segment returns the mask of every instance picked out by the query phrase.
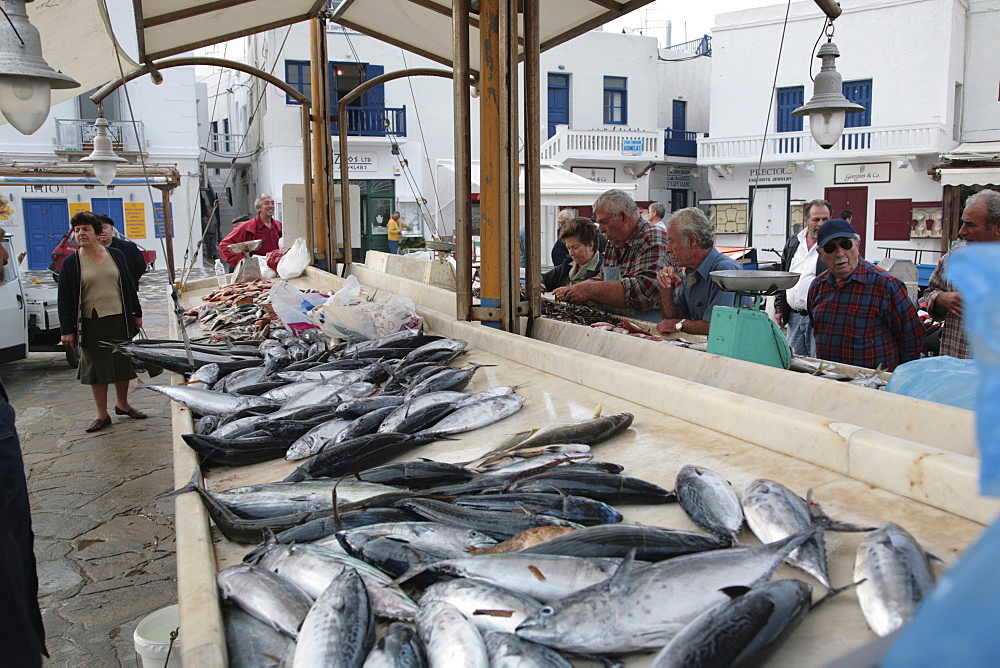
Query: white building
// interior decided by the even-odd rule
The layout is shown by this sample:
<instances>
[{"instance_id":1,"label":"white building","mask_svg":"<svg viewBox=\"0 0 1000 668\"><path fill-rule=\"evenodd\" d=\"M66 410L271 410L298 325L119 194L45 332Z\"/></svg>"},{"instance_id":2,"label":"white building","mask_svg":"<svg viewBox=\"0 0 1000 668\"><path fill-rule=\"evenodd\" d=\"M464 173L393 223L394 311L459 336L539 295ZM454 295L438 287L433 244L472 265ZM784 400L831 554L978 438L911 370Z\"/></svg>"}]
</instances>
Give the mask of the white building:
<instances>
[{"instance_id":1,"label":"white building","mask_svg":"<svg viewBox=\"0 0 1000 668\"><path fill-rule=\"evenodd\" d=\"M129 83L127 99L123 87L104 100L103 106L116 152L133 164L139 164L140 154L147 164L174 167L181 174L181 185L171 192L175 261L179 268L188 249L192 254L201 235L201 216L198 206L198 143L194 71L192 67L165 69L163 85L154 86L146 76ZM162 192L142 185L93 186L77 185L34 186L5 182L0 184L0 222L12 239L15 252L27 252L22 269L43 270L51 264L51 252L69 228L70 217L81 210L91 210L113 217L120 232L144 248L158 252L157 267L165 267L162 216ZM9 125L0 125L0 164L25 167L75 161L90 154L97 107L87 98L92 91L83 92L77 97L53 106L43 126L31 136L22 135Z\"/></svg>"},{"instance_id":2,"label":"white building","mask_svg":"<svg viewBox=\"0 0 1000 668\"><path fill-rule=\"evenodd\" d=\"M695 160L695 135L707 130L708 81L711 64L707 55L708 39L680 50L658 49L655 38L594 31L541 54L541 115L543 164L558 165L586 180L634 185L638 202L661 201L676 208L695 203L701 195ZM452 81L444 78L416 77L388 82L349 107L349 158L353 183L361 188L361 251L386 249L384 222L393 209L400 210L413 235L449 235L453 227L454 174L447 162L453 158ZM226 233L233 216L250 213L254 193L271 192L278 200L280 220L285 186L303 183L300 107L275 87L265 87L240 73L198 71L206 90L205 119L216 138L206 140L214 149L203 157L212 192L222 196L221 233ZM330 25L327 39L333 98L384 72L417 67L442 68L436 63L364 35ZM309 28L302 24L214 47L212 55L243 60L309 93ZM555 240L556 210L569 205L587 214L593 193L546 197L544 180L542 247L549 248ZM478 100L472 99L472 160L479 158ZM227 168L234 156L237 160L232 176Z\"/></svg>"},{"instance_id":3,"label":"white building","mask_svg":"<svg viewBox=\"0 0 1000 668\"><path fill-rule=\"evenodd\" d=\"M818 73L820 62L811 55L826 19L812 1L792 4L773 91L786 6L782 5L720 14L714 34L710 137L699 139L698 164L708 169L712 199L704 203L719 231L718 244L780 249L786 238L800 228L802 202L822 197L834 204L834 215L850 209L866 258L876 260L899 248L936 251L941 247L942 187L926 170L961 142L963 110L974 100L976 127L993 126L984 132L996 139L997 104L995 99L996 85L997 2L967 2L963 0L900 0L888 3L869 0L845 0L834 38L842 54L835 64L843 77L845 95L867 107L864 113L848 115L848 127L838 145L824 151L811 138L807 120L789 114L813 95L809 68ZM982 38L977 48L968 41L971 21L992 23L992 42ZM993 14L981 12L974 19L972 6L993 4ZM935 264L939 255L926 252L920 262ZM990 67L972 67L986 57ZM915 259L915 254L895 252L897 256ZM760 260L775 259L763 253Z\"/></svg>"}]
</instances>

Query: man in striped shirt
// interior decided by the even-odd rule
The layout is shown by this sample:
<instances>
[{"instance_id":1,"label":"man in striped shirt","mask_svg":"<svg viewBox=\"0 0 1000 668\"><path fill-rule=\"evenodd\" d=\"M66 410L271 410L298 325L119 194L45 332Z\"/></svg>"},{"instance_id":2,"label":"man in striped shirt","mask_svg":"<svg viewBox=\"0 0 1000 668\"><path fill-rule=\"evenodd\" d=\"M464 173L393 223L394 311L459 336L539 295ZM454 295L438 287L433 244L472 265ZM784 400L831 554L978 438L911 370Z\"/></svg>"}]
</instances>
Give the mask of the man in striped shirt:
<instances>
[{"instance_id":1,"label":"man in striped shirt","mask_svg":"<svg viewBox=\"0 0 1000 668\"><path fill-rule=\"evenodd\" d=\"M821 225L818 235L819 255L828 269L814 280L809 292L808 307L814 330L817 358L873 369L879 366L890 371L900 364L919 358L924 338L924 328L903 282L860 257L858 245L859 238L852 226L843 219L832 219Z\"/></svg>"},{"instance_id":2,"label":"man in striped shirt","mask_svg":"<svg viewBox=\"0 0 1000 668\"><path fill-rule=\"evenodd\" d=\"M968 197L962 216L962 223L958 234L964 243L953 249L940 260L929 281L928 289L924 295L931 316L945 322L940 341L940 354L966 359L972 356L964 328L962 295L946 280L946 266L953 252L967 243L990 242L1000 241L1000 193L987 189Z\"/></svg>"}]
</instances>

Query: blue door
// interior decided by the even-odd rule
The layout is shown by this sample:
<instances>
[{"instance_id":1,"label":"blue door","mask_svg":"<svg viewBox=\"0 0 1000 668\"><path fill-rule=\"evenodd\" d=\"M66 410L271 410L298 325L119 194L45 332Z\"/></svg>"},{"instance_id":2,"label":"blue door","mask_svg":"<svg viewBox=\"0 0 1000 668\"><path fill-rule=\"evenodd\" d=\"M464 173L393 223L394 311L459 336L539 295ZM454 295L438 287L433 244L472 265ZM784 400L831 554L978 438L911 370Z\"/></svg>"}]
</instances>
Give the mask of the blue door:
<instances>
[{"instance_id":1,"label":"blue door","mask_svg":"<svg viewBox=\"0 0 1000 668\"><path fill-rule=\"evenodd\" d=\"M780 133L789 132L799 132L803 130L803 116L793 116L791 112L803 105L804 95L804 86L795 86L797 87L781 88L777 89L776 100L777 104L776 131ZM796 153L801 151L801 137L782 138L778 137L778 153Z\"/></svg>"},{"instance_id":2,"label":"blue door","mask_svg":"<svg viewBox=\"0 0 1000 668\"><path fill-rule=\"evenodd\" d=\"M95 214L108 216L114 220L115 226L120 235L124 235L123 199L119 198L91 198L91 204L92 210Z\"/></svg>"},{"instance_id":3,"label":"blue door","mask_svg":"<svg viewBox=\"0 0 1000 668\"><path fill-rule=\"evenodd\" d=\"M569 125L569 75L549 73L548 78L548 137L550 138L555 134L557 125Z\"/></svg>"},{"instance_id":4,"label":"blue door","mask_svg":"<svg viewBox=\"0 0 1000 668\"><path fill-rule=\"evenodd\" d=\"M33 270L44 270L52 263L51 253L69 228L69 212L67 200L61 199L22 199L23 205L28 255L28 269Z\"/></svg>"},{"instance_id":5,"label":"blue door","mask_svg":"<svg viewBox=\"0 0 1000 668\"><path fill-rule=\"evenodd\" d=\"M682 133L686 131L686 101L677 100L673 100L672 130Z\"/></svg>"}]
</instances>

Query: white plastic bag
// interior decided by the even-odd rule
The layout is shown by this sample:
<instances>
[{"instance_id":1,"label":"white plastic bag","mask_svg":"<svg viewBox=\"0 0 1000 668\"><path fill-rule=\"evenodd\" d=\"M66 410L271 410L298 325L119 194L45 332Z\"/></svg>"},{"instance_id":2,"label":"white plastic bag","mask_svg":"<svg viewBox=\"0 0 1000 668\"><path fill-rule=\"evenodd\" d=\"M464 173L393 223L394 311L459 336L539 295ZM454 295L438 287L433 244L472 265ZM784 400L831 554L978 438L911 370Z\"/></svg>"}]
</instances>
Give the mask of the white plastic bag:
<instances>
[{"instance_id":1,"label":"white plastic bag","mask_svg":"<svg viewBox=\"0 0 1000 668\"><path fill-rule=\"evenodd\" d=\"M353 341L366 340L419 326L420 320L415 311L415 306L411 300L393 295L381 296L377 294L366 294L354 276L350 276L339 291L333 295L322 305L312 310L310 314L315 322L319 323L322 329L332 336Z\"/></svg>"},{"instance_id":2,"label":"white plastic bag","mask_svg":"<svg viewBox=\"0 0 1000 668\"><path fill-rule=\"evenodd\" d=\"M271 279L278 278L278 274L270 268L267 264L265 256L251 256L256 259L259 265L261 273L261 277L265 279Z\"/></svg>"},{"instance_id":3,"label":"white plastic bag","mask_svg":"<svg viewBox=\"0 0 1000 668\"><path fill-rule=\"evenodd\" d=\"M269 292L270 300L275 312L289 330L296 335L305 330L318 327L307 313L326 300L322 295L304 293L284 281L277 281Z\"/></svg>"},{"instance_id":4,"label":"white plastic bag","mask_svg":"<svg viewBox=\"0 0 1000 668\"><path fill-rule=\"evenodd\" d=\"M277 265L277 273L279 277L286 280L299 277L312 262L311 254L307 248L306 243L303 237L296 238L290 250L282 256Z\"/></svg>"}]
</instances>

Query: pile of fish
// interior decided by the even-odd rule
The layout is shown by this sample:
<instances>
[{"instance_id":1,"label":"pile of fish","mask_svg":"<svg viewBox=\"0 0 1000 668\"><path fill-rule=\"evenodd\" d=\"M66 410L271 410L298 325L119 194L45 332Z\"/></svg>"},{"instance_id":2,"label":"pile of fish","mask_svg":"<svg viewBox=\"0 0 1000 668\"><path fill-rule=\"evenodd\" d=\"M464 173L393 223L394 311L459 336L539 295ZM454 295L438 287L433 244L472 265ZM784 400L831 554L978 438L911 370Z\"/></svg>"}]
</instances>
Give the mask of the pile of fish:
<instances>
[{"instance_id":1,"label":"pile of fish","mask_svg":"<svg viewBox=\"0 0 1000 668\"><path fill-rule=\"evenodd\" d=\"M654 666L742 664L762 660L815 607L846 588L855 588L864 616L875 633L886 636L907 622L934 583L927 555L908 532L889 521L878 528L853 526L826 516L810 495L804 499L774 480L756 480L740 496L724 478L700 465L681 468L672 491L626 473L621 465L594 459L595 449L632 427L631 413L608 414L513 435L472 462L397 461L414 447L491 424L518 411L525 401L511 386L464 393L480 365L452 366L465 351L465 342L408 331L371 341L334 347L315 329L297 337L284 333L259 343L229 342L186 351L175 342L138 342L126 350L139 359L182 371L195 367L185 387L146 386L185 403L200 419L185 440L209 466L239 466L282 457L300 464L282 480L213 493L202 487L199 474L176 493L198 493L219 530L231 541L253 546L242 563L219 571L230 666L567 666L578 657L605 657L655 651ZM832 583L826 567L826 531L870 532L858 546L853 582ZM676 502L704 532L624 523L620 506ZM811 585L800 579L769 581L783 561L812 576L828 593L814 605ZM744 523L764 545L752 547L741 541Z\"/></svg>"}]
</instances>

